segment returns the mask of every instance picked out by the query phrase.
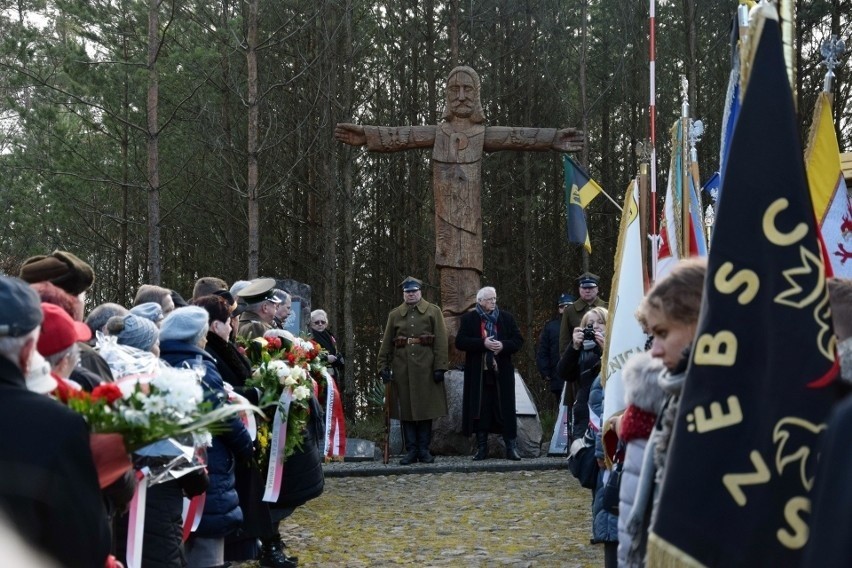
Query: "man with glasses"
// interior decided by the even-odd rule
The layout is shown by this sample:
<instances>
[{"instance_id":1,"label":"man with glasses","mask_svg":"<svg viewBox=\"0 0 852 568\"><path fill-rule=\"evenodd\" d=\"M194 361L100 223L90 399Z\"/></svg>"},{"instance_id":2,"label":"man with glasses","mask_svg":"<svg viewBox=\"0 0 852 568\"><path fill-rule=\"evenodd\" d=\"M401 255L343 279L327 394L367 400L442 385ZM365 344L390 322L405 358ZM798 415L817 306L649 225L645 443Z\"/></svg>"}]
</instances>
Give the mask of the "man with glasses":
<instances>
[{"instance_id":1,"label":"man with glasses","mask_svg":"<svg viewBox=\"0 0 852 568\"><path fill-rule=\"evenodd\" d=\"M439 307L422 299L422 281L409 276L402 283L403 303L389 313L378 358L379 375L385 383L392 382L392 388L388 388L391 416L401 421L407 454L400 461L400 465L408 465L415 462L432 463L434 459L429 450L433 419L448 415L444 383L444 375L449 365L449 350L448 337L442 312Z\"/></svg>"},{"instance_id":2,"label":"man with glasses","mask_svg":"<svg viewBox=\"0 0 852 568\"><path fill-rule=\"evenodd\" d=\"M250 284L240 290L237 295L244 300L247 305L245 311L240 315L237 336L251 340L257 337L263 337L264 333L271 328L278 306L281 301L275 294L275 278L262 278L251 281Z\"/></svg>"},{"instance_id":3,"label":"man with glasses","mask_svg":"<svg viewBox=\"0 0 852 568\"><path fill-rule=\"evenodd\" d=\"M476 308L462 316L455 344L457 349L465 352L462 423L464 435L476 434L477 448L474 461L488 459L488 433L502 434L506 448L506 459L517 461L521 459L516 446L517 428L515 393L515 373L511 358L512 354L520 350L524 340L512 315L497 308L496 290L492 287L483 287L477 294Z\"/></svg>"}]
</instances>

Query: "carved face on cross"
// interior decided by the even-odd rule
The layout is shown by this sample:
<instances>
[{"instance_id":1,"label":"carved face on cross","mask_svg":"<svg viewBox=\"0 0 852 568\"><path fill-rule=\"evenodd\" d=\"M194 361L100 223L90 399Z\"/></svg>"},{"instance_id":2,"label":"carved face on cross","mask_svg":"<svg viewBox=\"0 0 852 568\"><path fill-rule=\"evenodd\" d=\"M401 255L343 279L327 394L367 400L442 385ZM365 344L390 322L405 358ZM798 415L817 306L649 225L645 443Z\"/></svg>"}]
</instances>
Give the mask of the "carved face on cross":
<instances>
[{"instance_id":1,"label":"carved face on cross","mask_svg":"<svg viewBox=\"0 0 852 568\"><path fill-rule=\"evenodd\" d=\"M443 118L450 121L454 118L468 119L475 123L483 122L484 118L480 98L480 83L479 78L473 70L467 67L457 67L449 73L446 90L447 104Z\"/></svg>"}]
</instances>

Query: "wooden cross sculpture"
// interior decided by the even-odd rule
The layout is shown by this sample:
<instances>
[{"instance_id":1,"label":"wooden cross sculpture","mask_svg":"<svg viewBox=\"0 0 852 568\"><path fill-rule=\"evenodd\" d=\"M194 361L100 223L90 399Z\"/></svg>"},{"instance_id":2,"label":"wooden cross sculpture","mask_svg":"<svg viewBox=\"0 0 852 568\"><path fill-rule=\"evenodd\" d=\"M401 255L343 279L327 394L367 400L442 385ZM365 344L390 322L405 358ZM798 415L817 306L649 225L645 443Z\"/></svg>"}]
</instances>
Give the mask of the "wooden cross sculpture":
<instances>
[{"instance_id":1,"label":"wooden cross sculpture","mask_svg":"<svg viewBox=\"0 0 852 568\"><path fill-rule=\"evenodd\" d=\"M487 126L480 100L480 78L474 70L461 65L449 73L446 85L446 106L440 125L387 127L338 123L335 129L335 139L353 146L366 146L369 151L386 153L419 148L432 148L436 246L435 261L440 274L441 304L452 349L460 316L474 306L483 266L481 199L481 153L504 150L577 152L583 148L585 133L573 128L566 129Z\"/></svg>"}]
</instances>

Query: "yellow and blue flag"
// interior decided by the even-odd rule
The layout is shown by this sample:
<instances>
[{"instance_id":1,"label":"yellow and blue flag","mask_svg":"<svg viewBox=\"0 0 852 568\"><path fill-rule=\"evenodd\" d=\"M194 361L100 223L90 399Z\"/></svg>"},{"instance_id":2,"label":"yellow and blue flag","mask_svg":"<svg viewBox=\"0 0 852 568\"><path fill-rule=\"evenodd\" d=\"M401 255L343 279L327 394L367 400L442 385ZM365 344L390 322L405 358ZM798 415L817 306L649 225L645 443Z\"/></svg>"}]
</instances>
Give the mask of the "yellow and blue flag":
<instances>
[{"instance_id":1,"label":"yellow and blue flag","mask_svg":"<svg viewBox=\"0 0 852 568\"><path fill-rule=\"evenodd\" d=\"M591 253L591 246L585 212L587 205L602 192L601 187L584 172L567 154L563 157L564 171L564 186L568 241L573 243L582 244L589 253Z\"/></svg>"}]
</instances>

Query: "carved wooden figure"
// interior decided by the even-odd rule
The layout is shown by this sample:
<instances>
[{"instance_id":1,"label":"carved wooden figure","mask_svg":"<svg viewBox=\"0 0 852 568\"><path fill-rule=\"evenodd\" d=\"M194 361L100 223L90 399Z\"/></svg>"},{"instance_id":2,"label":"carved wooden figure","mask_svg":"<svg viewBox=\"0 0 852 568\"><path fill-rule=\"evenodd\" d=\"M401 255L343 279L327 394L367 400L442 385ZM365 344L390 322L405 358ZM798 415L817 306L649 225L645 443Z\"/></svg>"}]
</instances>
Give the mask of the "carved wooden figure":
<instances>
[{"instance_id":1,"label":"carved wooden figure","mask_svg":"<svg viewBox=\"0 0 852 568\"><path fill-rule=\"evenodd\" d=\"M334 138L349 145L366 146L369 151L390 152L420 148L432 148L436 246L435 261L440 274L441 304L452 346L458 327L457 318L474 306L483 267L481 200L481 153L504 150L577 152L583 148L584 133L573 128L566 129L486 126L480 99L480 78L474 70L463 65L450 71L446 86L446 106L440 125L387 127L341 123L336 126Z\"/></svg>"}]
</instances>

